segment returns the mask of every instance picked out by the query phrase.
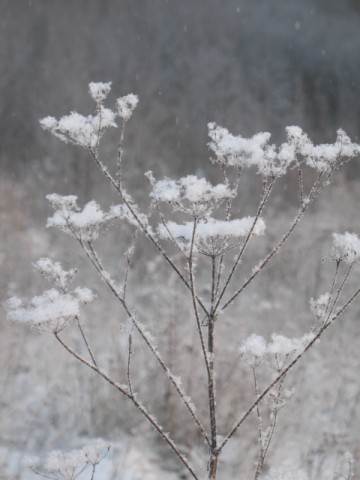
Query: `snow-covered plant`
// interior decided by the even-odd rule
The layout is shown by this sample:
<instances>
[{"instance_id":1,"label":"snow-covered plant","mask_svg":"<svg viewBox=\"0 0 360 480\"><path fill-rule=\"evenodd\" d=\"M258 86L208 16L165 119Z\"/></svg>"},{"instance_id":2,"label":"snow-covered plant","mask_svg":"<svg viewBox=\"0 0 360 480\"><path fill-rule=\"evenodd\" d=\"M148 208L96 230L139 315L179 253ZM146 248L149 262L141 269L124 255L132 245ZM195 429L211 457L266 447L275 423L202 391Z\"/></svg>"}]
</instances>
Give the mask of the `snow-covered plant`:
<instances>
[{"instance_id":1,"label":"snow-covered plant","mask_svg":"<svg viewBox=\"0 0 360 480\"><path fill-rule=\"evenodd\" d=\"M87 477L82 476L81 478L86 478L89 480L96 480L96 469L99 464L107 455L112 446L101 439L99 439L78 450L73 450L68 452L64 452L56 450L49 452L44 458L34 457L25 457L23 461L23 466L31 469L33 472L41 477L56 480L75 480L80 477L84 472L88 472Z\"/></svg>"},{"instance_id":2,"label":"snow-covered plant","mask_svg":"<svg viewBox=\"0 0 360 480\"><path fill-rule=\"evenodd\" d=\"M229 440L242 433L242 428L252 413L258 420L258 458L254 472L254 480L261 476L281 408L290 400L293 391L285 386L290 372L324 333L345 311L360 294L360 287L345 298L344 287L360 256L360 240L356 234L334 234L331 258L336 266L328 291L317 300L311 300L311 308L314 318L308 330L299 338L290 338L275 332L268 340L254 333L237 346L241 357L252 371L254 394L252 401L243 412L231 412L237 419L230 429L221 421L224 414L217 404L217 381L221 374L217 362L217 353L222 347L222 340L217 334L219 325L249 286L281 250L307 211L331 180L335 172L347 161L359 155L360 146L352 142L343 131L339 130L334 144L315 145L299 127L286 127L286 141L279 146L270 143L271 134L263 132L248 138L231 134L228 130L213 123L208 124L212 164L220 168L220 182L214 185L204 178L190 175L177 179L156 179L152 172L147 173L150 189L147 210L141 208L124 187L122 174L124 130L139 100L132 94L117 99L113 111L103 105L111 87L111 83L90 83L90 94L96 103L95 114L86 116L73 112L59 119L47 117L41 121L41 126L62 140L86 148L117 196L115 204L105 213L93 199L80 209L76 196L48 195L55 212L46 224L73 236L77 240L90 262L117 300L128 319L128 341L124 377L120 383L101 364L79 319L83 306L95 298L89 289L79 287L69 291L69 284L75 275L75 270L65 271L60 264L48 259L40 259L34 266L53 284L53 288L34 298L26 306L16 297L9 300L9 318L52 333L57 342L78 361L93 371L114 388L144 416L176 456L190 477L214 480L220 477L218 466ZM191 368L203 369L206 379L206 395L200 409L189 396L180 378L173 372L149 330L144 313L132 301L127 292L130 265L136 258L136 240L142 234L149 243L149 256L156 252L181 283L192 305L191 317L197 338L202 363ZM160 424L155 415L147 409L135 387L132 340L134 335L138 336L154 358L189 415L188 430L195 427L203 441L208 457L203 468L194 466L182 447ZM265 235L267 206L279 178L291 172L298 177L298 209L289 225L247 276L237 276L249 250L256 254L260 235ZM102 231L124 221L134 230L133 241L126 253L124 280L120 282L101 258L95 245ZM255 169L263 188L256 206L247 203L240 206L246 214L238 215L240 183L244 169ZM119 126L119 145L115 162L105 162L99 154L99 144L107 129ZM62 329L70 327L77 328L87 351L85 356L62 335ZM285 473L273 469L266 478L305 478L301 472ZM149 277L147 285L157 288ZM206 417L201 413L205 404L207 413ZM241 308L235 314L241 319Z\"/></svg>"}]
</instances>

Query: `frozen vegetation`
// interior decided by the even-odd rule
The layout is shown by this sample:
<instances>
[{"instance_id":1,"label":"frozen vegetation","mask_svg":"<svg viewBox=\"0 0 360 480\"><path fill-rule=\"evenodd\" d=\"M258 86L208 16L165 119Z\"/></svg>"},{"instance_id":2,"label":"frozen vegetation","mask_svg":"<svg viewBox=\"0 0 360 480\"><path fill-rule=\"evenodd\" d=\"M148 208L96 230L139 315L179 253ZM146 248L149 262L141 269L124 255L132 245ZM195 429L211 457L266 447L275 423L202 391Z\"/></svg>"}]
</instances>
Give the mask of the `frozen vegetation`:
<instances>
[{"instance_id":1,"label":"frozen vegetation","mask_svg":"<svg viewBox=\"0 0 360 480\"><path fill-rule=\"evenodd\" d=\"M72 264L68 270L58 260L42 257L33 266L52 286L26 302L15 295L7 301L8 318L15 324L25 324L50 335L51 349L42 361L50 361L57 343L56 357L68 365L60 377L56 363L56 382L71 395L79 384L81 399L77 398L74 418L79 420L90 407L83 436L65 428L63 435L68 446L86 442L87 446L42 454L24 461L33 474L57 480L105 479L111 460L110 443L84 441L100 431L121 443L131 434L140 446L150 434L145 425L150 425L160 442L159 458L141 478L161 478L156 465L180 478L219 480L232 477L271 480L308 480L333 476L350 479L355 471L356 447L330 431L333 443L316 456L298 446L303 441L290 433L296 429L295 417L307 423L324 401L305 401L308 395L327 387L315 355L321 339L347 327L341 325L360 293L356 280L360 251L360 237L346 230L328 234L325 273L316 272L322 282L307 298L308 306L302 305L295 285L288 289L276 271L285 267L277 260L287 253L309 210L332 181L334 174L348 161L359 156L360 147L339 129L334 143L315 145L300 127L286 127L286 139L278 147L266 131L245 139L212 122L208 126L210 159L218 173L218 184L196 174L157 180L152 172L147 172L149 198L137 200L125 188L124 144L126 127L139 101L133 93L117 99L113 110L103 105L111 91L111 83L90 83L88 90L95 103L95 113L85 116L74 111L58 119L45 116L40 125L62 141L85 148L93 164L109 185L109 199L106 209L93 199L81 207L77 195L51 194L47 197L54 211L46 226L70 235L103 285L96 283L77 256L64 258L64 264ZM295 183L293 203L297 206L292 217L279 221L271 211L275 189L289 182ZM108 130L118 128L118 149L113 161L102 150ZM260 186L257 200L243 198L242 186L253 174ZM136 470L127 472L125 459L123 468L111 471L112 480L137 477ZM302 269L291 255L284 265L302 275ZM306 227L307 249L316 244L313 228ZM65 404L54 422L61 429L68 408ZM266 300L268 282L274 285L272 302ZM323 352L334 347L334 340L323 339ZM30 398L34 404L45 394L41 391ZM28 450L39 449L40 440L28 445ZM285 321L282 325L276 319L282 310ZM81 286L72 287L78 275ZM285 454L280 447L283 442L288 445ZM139 458L146 464L146 450ZM11 470L5 459L3 471ZM302 283L315 274L305 274ZM357 407L356 400L351 407L353 414ZM283 217L289 212L277 210ZM66 249L77 248L71 242ZM359 388L350 397L357 398ZM258 294L253 288L259 281Z\"/></svg>"}]
</instances>

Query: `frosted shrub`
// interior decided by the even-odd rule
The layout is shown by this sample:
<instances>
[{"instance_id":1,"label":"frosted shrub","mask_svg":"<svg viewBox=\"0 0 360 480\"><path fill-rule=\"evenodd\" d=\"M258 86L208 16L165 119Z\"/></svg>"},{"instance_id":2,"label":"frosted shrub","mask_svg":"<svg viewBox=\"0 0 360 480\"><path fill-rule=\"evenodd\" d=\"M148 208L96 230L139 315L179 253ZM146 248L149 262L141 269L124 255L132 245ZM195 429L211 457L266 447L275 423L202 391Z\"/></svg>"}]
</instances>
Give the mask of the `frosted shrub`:
<instances>
[{"instance_id":1,"label":"frosted shrub","mask_svg":"<svg viewBox=\"0 0 360 480\"><path fill-rule=\"evenodd\" d=\"M48 195L54 213L46 224L72 236L80 245L89 261L115 297L128 318L126 365L122 382L117 381L102 366L93 350L81 318L84 306L95 299L93 293L85 287L68 288L76 274L76 270L65 271L59 263L45 258L39 260L34 266L51 282L52 287L26 304L16 297L9 300L8 309L9 319L49 332L62 347L79 362L96 373L137 409L159 434L178 459L189 476L195 479L207 478L213 480L220 477L218 466L230 438L242 434L242 427L252 413L257 420L258 457L253 474L255 480L261 476L280 411L291 398L293 391L285 386L292 369L360 294L360 288L346 298L344 287L360 255L360 241L355 233L334 233L331 257L336 268L326 293L309 303L314 318L313 326L299 338L289 338L276 332L267 340L258 334L252 334L237 346L241 357L251 371L253 382L253 400L243 412L231 412L237 418L232 427L228 429L221 420L226 412L219 410L216 399L218 367L217 352L223 347L216 331L218 324L224 321L229 307L237 302L249 286L281 250L307 211L331 180L336 170L360 152L360 146L352 142L343 131L339 130L334 144L314 145L301 128L292 126L286 129L286 141L279 146L270 143L271 134L263 132L248 138L233 135L227 130L213 123L209 124L209 145L212 163L219 168L221 182L214 185L205 179L190 175L177 179L156 179L152 172L147 172L150 203L144 212L123 186L123 145L125 128L139 100L132 94L117 99L114 111L102 105L111 88L111 83L90 83L90 94L96 103L95 114L86 116L74 112L59 119L48 117L41 121L41 126L62 140L85 148L117 196L115 204L106 212L93 200L80 208L76 196ZM130 263L136 258L136 240L141 234L149 241L149 257L155 250L184 287L192 306L192 316L202 363L191 369L204 369L207 393L200 406L208 412L205 419L187 393L180 378L173 373L145 322L143 313L128 299L127 290ZM204 454L208 456L203 466L194 467L192 460L145 406L134 386L134 379L132 339L136 334L154 358L187 412L189 421L185 429L196 428L205 445ZM266 235L266 208L278 179L287 175L290 170L298 176L298 209L287 229L253 268L250 275L239 281L236 275L250 247L256 250L259 236ZM125 221L135 234L126 254L124 280L119 282L100 257L96 246L103 229ZM262 185L260 198L251 215L234 218L234 206L239 194L239 183L244 169L254 170ZM116 161L104 162L99 153L99 144L107 129L119 127L119 144ZM83 355L61 333L67 327L76 328L88 354ZM273 468L266 479L305 478L304 474L290 468L289 473ZM68 456L56 453L56 462L60 469L69 463ZM45 461L44 470L57 478L52 471ZM268 383L260 387L266 377Z\"/></svg>"},{"instance_id":2,"label":"frosted shrub","mask_svg":"<svg viewBox=\"0 0 360 480\"><path fill-rule=\"evenodd\" d=\"M31 469L34 473L42 477L57 480L75 480L86 471L88 471L88 480L95 480L96 476L96 466L105 458L109 451L111 446L100 439L87 446L79 450L73 450L69 452L54 451L50 452L42 459L35 457L26 457L23 461L24 466Z\"/></svg>"}]
</instances>

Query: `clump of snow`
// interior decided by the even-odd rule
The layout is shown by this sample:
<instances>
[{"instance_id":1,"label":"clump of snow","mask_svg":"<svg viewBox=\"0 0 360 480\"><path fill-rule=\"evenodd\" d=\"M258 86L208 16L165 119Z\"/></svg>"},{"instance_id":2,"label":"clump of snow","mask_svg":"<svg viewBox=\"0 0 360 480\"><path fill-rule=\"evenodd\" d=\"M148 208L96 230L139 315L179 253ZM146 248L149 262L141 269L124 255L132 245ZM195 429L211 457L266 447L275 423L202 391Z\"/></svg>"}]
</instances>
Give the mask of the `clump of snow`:
<instances>
[{"instance_id":1,"label":"clump of snow","mask_svg":"<svg viewBox=\"0 0 360 480\"><path fill-rule=\"evenodd\" d=\"M360 239L356 234L347 232L345 234L341 234L333 233L333 241L332 258L338 261L343 261L348 264L352 264L360 260Z\"/></svg>"},{"instance_id":2,"label":"clump of snow","mask_svg":"<svg viewBox=\"0 0 360 480\"><path fill-rule=\"evenodd\" d=\"M275 333L271 335L271 340L268 344L261 336L253 334L243 341L239 349L241 355L250 366L255 367L267 360L273 364L276 369L282 369L287 361L292 359L301 354L314 337L313 333L308 333L299 338L289 338Z\"/></svg>"},{"instance_id":3,"label":"clump of snow","mask_svg":"<svg viewBox=\"0 0 360 480\"><path fill-rule=\"evenodd\" d=\"M77 196L63 196L56 194L52 194L45 197L48 199L55 210L54 215L47 220L47 228L51 227L55 227L68 234L73 235L83 242L92 242L97 239L103 226L112 221L126 219L133 227L140 228L139 222L146 231L150 233L151 229L149 224L147 215L141 213L138 206L130 199L126 200L128 205L122 204L112 206L108 212L104 212L100 207L97 202L93 200L87 203L82 210L77 206Z\"/></svg>"},{"instance_id":4,"label":"clump of snow","mask_svg":"<svg viewBox=\"0 0 360 480\"><path fill-rule=\"evenodd\" d=\"M111 207L108 216L109 219L117 219L121 220L124 219L130 223L130 224L136 228L139 228L139 221L144 228L145 228L148 233L152 232L151 227L149 224L149 220L147 215L141 212L137 204L132 201L128 200L128 203L131 207L133 213L132 214L127 205L123 204L115 205ZM137 216L138 221L135 219L134 214Z\"/></svg>"},{"instance_id":5,"label":"clump of snow","mask_svg":"<svg viewBox=\"0 0 360 480\"><path fill-rule=\"evenodd\" d=\"M138 102L138 97L133 93L117 99L115 111L103 106L103 102L107 97L111 89L111 82L91 82L89 85L89 92L92 98L96 101L97 105L95 114L86 116L74 111L69 114L62 117L58 120L52 116L48 116L40 120L40 124L44 130L49 131L61 140L65 142L69 142L87 148L93 152L97 149L99 142L106 130L110 127L117 127L116 118L119 117L126 121L130 118Z\"/></svg>"},{"instance_id":6,"label":"clump of snow","mask_svg":"<svg viewBox=\"0 0 360 480\"><path fill-rule=\"evenodd\" d=\"M243 217L245 218L225 221L209 218L206 221L202 220L197 223L194 240L194 248L203 253L210 253L216 249L221 250L220 245L218 248L218 242L225 239L226 241L222 248L227 248L230 239L246 237L251 231L252 235L262 235L265 230L265 221L259 217L255 223L255 217ZM180 224L171 221L165 224L160 224L156 230L160 238L170 240L175 239L182 244L185 248L189 248L193 236L194 226L194 222L187 222Z\"/></svg>"},{"instance_id":7,"label":"clump of snow","mask_svg":"<svg viewBox=\"0 0 360 480\"><path fill-rule=\"evenodd\" d=\"M236 237L244 237L249 233L254 223L255 219L254 217L244 217L243 219L239 219L226 221L218 220L211 218L207 221L200 221L197 225L195 236L196 240L205 240L212 238L229 236ZM165 239L170 239L172 237L189 241L191 240L194 226L193 222L187 222L183 224L178 224L171 221L167 223L168 230L164 225L159 225L158 230L159 237ZM265 224L264 220L260 218L256 223L252 233L255 235L262 235L265 230Z\"/></svg>"},{"instance_id":8,"label":"clump of snow","mask_svg":"<svg viewBox=\"0 0 360 480\"><path fill-rule=\"evenodd\" d=\"M17 297L10 298L7 303L7 316L9 320L26 324L42 331L54 332L58 332L69 326L80 314L83 307L94 299L94 295L92 291L86 288L77 287L74 291L66 293L60 292L55 289L44 291L41 295L33 297L28 305L23 305L23 302Z\"/></svg>"},{"instance_id":9,"label":"clump of snow","mask_svg":"<svg viewBox=\"0 0 360 480\"><path fill-rule=\"evenodd\" d=\"M315 300L316 299L311 298L310 303L310 309L317 319L321 320L325 320L326 313L328 309L331 298L331 296L329 292L322 294L319 298Z\"/></svg>"},{"instance_id":10,"label":"clump of snow","mask_svg":"<svg viewBox=\"0 0 360 480\"><path fill-rule=\"evenodd\" d=\"M89 90L90 94L94 100L98 103L102 103L106 98L111 90L111 86L112 82L105 82L107 83L99 82L91 82L89 85Z\"/></svg>"},{"instance_id":11,"label":"clump of snow","mask_svg":"<svg viewBox=\"0 0 360 480\"><path fill-rule=\"evenodd\" d=\"M84 471L91 466L95 466L103 460L111 448L110 444L99 439L81 449L64 452L57 450L51 451L42 459L35 457L26 457L23 461L23 466L32 470L36 473L46 478L52 478L55 480L75 480Z\"/></svg>"},{"instance_id":12,"label":"clump of snow","mask_svg":"<svg viewBox=\"0 0 360 480\"><path fill-rule=\"evenodd\" d=\"M310 142L306 145L303 146L300 152L306 160L306 164L314 168L319 172L329 172L334 165L342 158L352 158L359 154L360 150L359 145L352 143L350 139L343 130L339 129L337 132L337 138L334 144L322 144L315 146Z\"/></svg>"},{"instance_id":13,"label":"clump of snow","mask_svg":"<svg viewBox=\"0 0 360 480\"><path fill-rule=\"evenodd\" d=\"M239 352L244 359L250 366L255 367L264 361L267 351L267 346L264 338L260 336L255 334L251 334L247 339L245 339L239 349Z\"/></svg>"},{"instance_id":14,"label":"clump of snow","mask_svg":"<svg viewBox=\"0 0 360 480\"><path fill-rule=\"evenodd\" d=\"M82 210L77 206L77 196L61 196L57 194L51 194L46 197L56 210L53 216L47 219L47 227L55 227L69 234L73 234L82 241L92 242L98 237L101 227L108 221L112 219L112 216L102 211L99 205L93 200L87 203Z\"/></svg>"},{"instance_id":15,"label":"clump of snow","mask_svg":"<svg viewBox=\"0 0 360 480\"><path fill-rule=\"evenodd\" d=\"M91 149L94 149L97 145L101 137L107 128L117 126L115 121L116 117L115 113L109 109L100 105L99 112L95 115L84 116L74 111L69 114L64 116L58 121L52 117L46 117L40 121L41 126L46 130L48 130L60 139L66 142L70 141L75 144Z\"/></svg>"},{"instance_id":16,"label":"clump of snow","mask_svg":"<svg viewBox=\"0 0 360 480\"><path fill-rule=\"evenodd\" d=\"M137 95L133 94L128 94L128 95L121 97L116 100L116 108L118 116L124 120L124 121L128 121L132 115L137 105L139 100Z\"/></svg>"},{"instance_id":17,"label":"clump of snow","mask_svg":"<svg viewBox=\"0 0 360 480\"><path fill-rule=\"evenodd\" d=\"M289 338L275 333L271 335L272 342L269 343L268 348L268 352L273 355L286 357L291 354L298 355L302 352L306 345L314 336L307 334L300 338Z\"/></svg>"},{"instance_id":18,"label":"clump of snow","mask_svg":"<svg viewBox=\"0 0 360 480\"><path fill-rule=\"evenodd\" d=\"M69 285L76 275L78 270L74 269L70 269L69 271L64 270L59 262L55 262L48 258L41 258L36 262L34 264L34 268L42 274L58 288L62 290L62 291L66 291Z\"/></svg>"},{"instance_id":19,"label":"clump of snow","mask_svg":"<svg viewBox=\"0 0 360 480\"><path fill-rule=\"evenodd\" d=\"M190 175L183 177L178 180L174 180L165 178L157 182L150 171L146 174L149 179L152 187L152 191L149 196L157 202L166 202L171 204L174 210L178 210L190 215L194 215L198 216L203 214L218 206L224 201L235 197L236 193L232 190L228 184L219 184L214 186L204 178L199 178L194 175Z\"/></svg>"},{"instance_id":20,"label":"clump of snow","mask_svg":"<svg viewBox=\"0 0 360 480\"><path fill-rule=\"evenodd\" d=\"M153 190L151 194L151 197L158 201L165 202L176 202L180 200L181 196L181 187L179 183L175 180L167 178L157 181L150 176L152 172L148 172L148 177L154 179L152 186L153 186Z\"/></svg>"},{"instance_id":21,"label":"clump of snow","mask_svg":"<svg viewBox=\"0 0 360 480\"><path fill-rule=\"evenodd\" d=\"M250 138L244 138L240 136L233 136L228 130L213 123L208 123L208 130L210 141L209 146L219 160L231 166L237 166L241 167L259 163L263 160L264 154L271 136L271 134L267 132L262 132L257 134Z\"/></svg>"},{"instance_id":22,"label":"clump of snow","mask_svg":"<svg viewBox=\"0 0 360 480\"><path fill-rule=\"evenodd\" d=\"M258 173L266 177L270 176L277 177L285 174L288 168L299 163L301 157L306 164L315 169L320 173L329 172L340 160L349 159L359 154L360 146L352 142L343 130L338 130L335 144L322 144L315 146L301 128L294 126L286 127L287 141L279 146L269 144L270 136L269 132L261 132L250 138L244 138L240 135L234 137L228 130L211 122L208 126L210 139L209 146L215 155L215 161L223 165L241 167L257 167Z\"/></svg>"}]
</instances>

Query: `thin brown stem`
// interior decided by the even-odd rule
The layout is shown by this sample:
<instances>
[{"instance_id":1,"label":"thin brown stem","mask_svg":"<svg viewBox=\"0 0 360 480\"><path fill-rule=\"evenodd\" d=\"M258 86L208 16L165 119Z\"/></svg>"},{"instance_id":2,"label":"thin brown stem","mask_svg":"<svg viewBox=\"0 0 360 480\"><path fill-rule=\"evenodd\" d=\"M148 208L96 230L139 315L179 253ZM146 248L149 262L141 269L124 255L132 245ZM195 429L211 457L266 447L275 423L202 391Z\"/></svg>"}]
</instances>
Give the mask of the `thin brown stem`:
<instances>
[{"instance_id":1,"label":"thin brown stem","mask_svg":"<svg viewBox=\"0 0 360 480\"><path fill-rule=\"evenodd\" d=\"M215 358L215 323L216 315L214 311L216 280L216 270L215 257L212 257L212 272L211 295L211 312L208 321L208 363L209 367L208 372L208 387L209 409L211 432L211 443L209 463L209 480L215 480L216 478L218 460L217 447L217 421L216 398Z\"/></svg>"},{"instance_id":2,"label":"thin brown stem","mask_svg":"<svg viewBox=\"0 0 360 480\"><path fill-rule=\"evenodd\" d=\"M336 295L333 301L329 311L325 320L325 322L329 321L329 318L334 310L337 304L339 298L348 279L352 270L354 263L353 263L351 264L350 264L348 269L336 293Z\"/></svg>"},{"instance_id":3,"label":"thin brown stem","mask_svg":"<svg viewBox=\"0 0 360 480\"><path fill-rule=\"evenodd\" d=\"M258 403L256 406L256 412L258 424L258 439L260 454L260 458L263 454L263 449L262 428L262 420L260 410L260 406ZM253 370L253 375L255 394L255 398L257 399L259 395L257 383L256 371L255 367L251 370Z\"/></svg>"},{"instance_id":4,"label":"thin brown stem","mask_svg":"<svg viewBox=\"0 0 360 480\"><path fill-rule=\"evenodd\" d=\"M115 388L128 399L131 400L135 407L137 408L156 430L187 469L194 479L199 480L199 478L186 458L180 451L176 444L174 442L158 423L155 417L152 416L136 397L132 396L127 386L122 385L112 379L105 372L89 362L75 351L67 344L63 341L59 335L55 331L54 336L64 349L79 361L95 372L107 382Z\"/></svg>"},{"instance_id":5,"label":"thin brown stem","mask_svg":"<svg viewBox=\"0 0 360 480\"><path fill-rule=\"evenodd\" d=\"M131 204L128 196L119 185L113 177L105 165L103 164L94 151L90 150L91 155L103 174L119 194L122 200L128 209L136 223L146 236L161 254L167 262L176 273L181 280L186 286L190 291L190 286L184 276L177 267L158 242L147 225L144 224L141 220ZM204 305L198 297L197 301L202 309L206 315L209 315Z\"/></svg>"},{"instance_id":6,"label":"thin brown stem","mask_svg":"<svg viewBox=\"0 0 360 480\"><path fill-rule=\"evenodd\" d=\"M304 198L304 190L303 173L301 168L299 165L298 172L299 191L300 202L300 206L304 205L303 204Z\"/></svg>"},{"instance_id":7,"label":"thin brown stem","mask_svg":"<svg viewBox=\"0 0 360 480\"><path fill-rule=\"evenodd\" d=\"M129 388L130 393L132 397L134 396L133 389L132 389L131 370L131 356L133 352L132 351L132 335L130 331L128 338L128 350L127 369L127 376Z\"/></svg>"},{"instance_id":8,"label":"thin brown stem","mask_svg":"<svg viewBox=\"0 0 360 480\"><path fill-rule=\"evenodd\" d=\"M273 414L271 420L270 426L262 447L261 453L260 453L254 480L257 480L261 473L273 436L276 427L279 408L280 397L285 377L283 377L279 382L276 396L275 403L273 407ZM259 405L258 403L257 409Z\"/></svg>"},{"instance_id":9,"label":"thin brown stem","mask_svg":"<svg viewBox=\"0 0 360 480\"><path fill-rule=\"evenodd\" d=\"M94 480L95 476L96 466L98 464L96 464L92 465L93 469L92 467L92 472L91 479L89 480Z\"/></svg>"},{"instance_id":10,"label":"thin brown stem","mask_svg":"<svg viewBox=\"0 0 360 480\"><path fill-rule=\"evenodd\" d=\"M279 374L269 386L265 388L258 398L248 409L235 424L223 441L218 450L219 454L226 444L248 417L255 408L279 381L286 376L287 373L291 370L313 345L317 342L324 332L328 328L338 319L350 305L360 294L360 288L353 293L353 294L347 301L332 317L327 323L323 325L319 331L307 345L301 353L297 355L293 361Z\"/></svg>"},{"instance_id":11,"label":"thin brown stem","mask_svg":"<svg viewBox=\"0 0 360 480\"><path fill-rule=\"evenodd\" d=\"M209 376L209 363L207 354L203 335L201 327L201 322L198 308L198 304L197 300L195 279L194 272L194 252L195 240L197 225L197 220L195 217L194 221L189 255L188 259L189 277L189 281L193 307L196 323L198 333L202 351L206 368Z\"/></svg>"},{"instance_id":12,"label":"thin brown stem","mask_svg":"<svg viewBox=\"0 0 360 480\"><path fill-rule=\"evenodd\" d=\"M198 427L204 439L209 443L209 438L204 427L198 418L187 396L180 387L174 375L170 371L163 360L157 348L153 344L141 323L137 320L136 316L129 307L126 301L121 295L121 293L105 270L99 257L91 244L86 245L82 242L80 242L86 254L98 272L103 281L106 283L112 292L122 305L126 313L133 323L133 324L157 361L175 389Z\"/></svg>"},{"instance_id":13,"label":"thin brown stem","mask_svg":"<svg viewBox=\"0 0 360 480\"><path fill-rule=\"evenodd\" d=\"M238 255L228 276L222 289L214 309L216 311L226 291L233 276L239 265L247 247L252 236L253 232L262 212L265 205L268 200L272 190L275 180L276 179L272 178L268 187L265 181L263 185L263 189L260 202L257 211L256 215L249 232L247 235ZM227 307L223 307L222 310L225 308Z\"/></svg>"},{"instance_id":14,"label":"thin brown stem","mask_svg":"<svg viewBox=\"0 0 360 480\"><path fill-rule=\"evenodd\" d=\"M119 188L121 188L122 180L122 169L123 151L123 147L125 128L126 124L125 120L123 120L120 127L120 133L118 145L117 166L117 170L116 175L118 180L118 184Z\"/></svg>"},{"instance_id":15,"label":"thin brown stem","mask_svg":"<svg viewBox=\"0 0 360 480\"><path fill-rule=\"evenodd\" d=\"M250 276L243 284L224 304L221 308L222 312L240 295L270 261L278 252L282 247L290 236L293 231L302 218L305 212L306 207L300 208L298 213L295 217L289 229L283 236L278 243L273 249L260 263L253 271L253 272Z\"/></svg>"},{"instance_id":16,"label":"thin brown stem","mask_svg":"<svg viewBox=\"0 0 360 480\"><path fill-rule=\"evenodd\" d=\"M134 253L135 244L137 235L137 231L135 231L133 237L131 245L127 253L126 258L126 267L123 285L123 298L125 299L126 297L128 281L130 268L131 267L132 257Z\"/></svg>"},{"instance_id":17,"label":"thin brown stem","mask_svg":"<svg viewBox=\"0 0 360 480\"><path fill-rule=\"evenodd\" d=\"M90 356L95 366L97 367L97 364L94 356L88 342L84 332L81 325L80 321L78 317L76 317L76 321L77 325L82 337L87 349Z\"/></svg>"}]
</instances>

